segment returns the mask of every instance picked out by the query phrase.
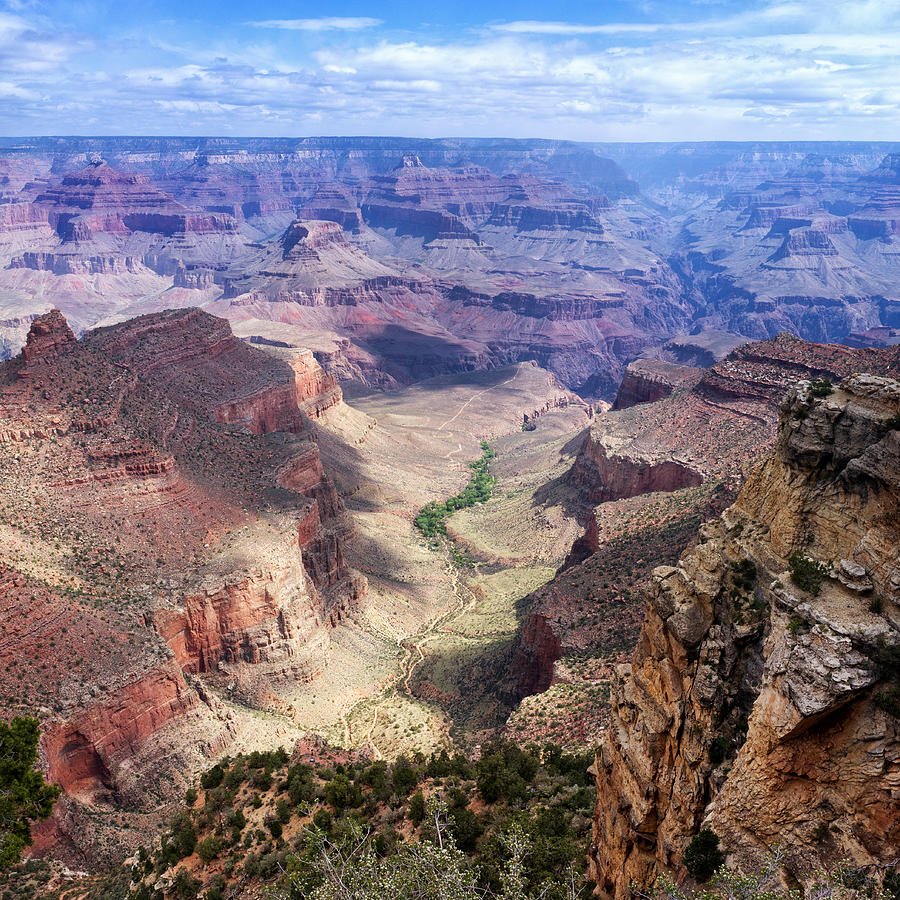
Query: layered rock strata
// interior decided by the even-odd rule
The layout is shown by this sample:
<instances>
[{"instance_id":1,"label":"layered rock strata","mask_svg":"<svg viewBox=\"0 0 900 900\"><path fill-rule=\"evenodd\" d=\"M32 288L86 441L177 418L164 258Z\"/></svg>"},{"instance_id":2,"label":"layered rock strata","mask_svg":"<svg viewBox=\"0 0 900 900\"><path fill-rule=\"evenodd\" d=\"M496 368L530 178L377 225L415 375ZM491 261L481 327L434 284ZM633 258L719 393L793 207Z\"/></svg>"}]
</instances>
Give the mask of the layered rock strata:
<instances>
[{"instance_id":1,"label":"layered rock strata","mask_svg":"<svg viewBox=\"0 0 900 900\"><path fill-rule=\"evenodd\" d=\"M788 394L781 406L776 448L752 473L734 505L701 529L697 544L674 565L656 569L648 586L646 616L632 664L620 667L613 685L611 720L595 764L598 793L590 865L602 895L625 898L632 882L648 887L660 871L680 868L686 845L701 826L713 827L733 865L746 865L777 843L785 850L787 869L795 875L846 860L856 867L889 862L900 843L900 676L895 661L900 642L900 531L900 433L894 425L900 412L900 381L878 376L854 374L829 393L806 380Z\"/></svg>"},{"instance_id":2,"label":"layered rock strata","mask_svg":"<svg viewBox=\"0 0 900 900\"><path fill-rule=\"evenodd\" d=\"M328 662L331 630L366 592L365 580L348 568L343 550L353 530L333 485L323 470L310 420L340 402L340 389L307 352L292 352L283 360L236 340L226 322L195 309L164 312L88 333L79 342L57 309L34 320L22 355L0 366L0 487L5 501L0 526L0 605L6 625L0 647L4 711L41 707L45 767L65 791L59 814L41 836L40 849L61 848L74 863L89 864L125 849L98 845L98 827L83 825L90 808L117 809L136 815L151 797L166 799L198 767L240 736L240 725L216 695L221 679L251 678L260 697L276 697L281 683L312 680Z\"/></svg>"},{"instance_id":3,"label":"layered rock strata","mask_svg":"<svg viewBox=\"0 0 900 900\"><path fill-rule=\"evenodd\" d=\"M694 367L684 366L653 359L639 359L628 364L624 374L612 408L623 409L643 403L654 402L670 395L679 387L689 387L701 377L702 371Z\"/></svg>"},{"instance_id":4,"label":"layered rock strata","mask_svg":"<svg viewBox=\"0 0 900 900\"><path fill-rule=\"evenodd\" d=\"M524 600L522 622L508 662L507 692L516 699L559 681L573 681L566 658L591 653L593 679L600 682L615 680L614 665L629 659L637 640L643 613L639 590L655 564L674 564L703 522L731 505L749 468L774 442L780 398L801 378L836 381L857 370L900 377L900 349L860 350L839 346L810 344L785 333L769 341L744 343L711 368L693 374L663 399L596 414L567 479L577 494L576 512L585 522L586 530L553 580ZM619 394L633 397L634 381Z\"/></svg>"}]
</instances>

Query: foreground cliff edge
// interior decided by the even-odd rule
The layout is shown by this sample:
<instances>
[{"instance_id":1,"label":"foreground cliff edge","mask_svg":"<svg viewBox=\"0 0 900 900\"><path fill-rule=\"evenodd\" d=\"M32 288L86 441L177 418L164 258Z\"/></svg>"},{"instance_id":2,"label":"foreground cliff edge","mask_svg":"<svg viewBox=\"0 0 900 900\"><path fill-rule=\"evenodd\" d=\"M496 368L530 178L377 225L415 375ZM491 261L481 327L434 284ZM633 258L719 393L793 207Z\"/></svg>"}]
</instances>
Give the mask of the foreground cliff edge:
<instances>
[{"instance_id":1,"label":"foreground cliff edge","mask_svg":"<svg viewBox=\"0 0 900 900\"><path fill-rule=\"evenodd\" d=\"M853 375L833 389L827 382L803 381L782 402L775 449L748 479L735 504L701 529L697 543L682 555L677 566L654 569L645 620L632 664L620 667L612 690L610 723L595 763L598 794L589 867L602 895L625 898L633 881L647 887L663 869L680 869L685 847L702 826L716 831L731 864L743 866L780 844L789 872L806 871L844 859L860 867L894 860L900 841L900 673L896 662L900 638L900 381L871 375Z\"/></svg>"}]
</instances>

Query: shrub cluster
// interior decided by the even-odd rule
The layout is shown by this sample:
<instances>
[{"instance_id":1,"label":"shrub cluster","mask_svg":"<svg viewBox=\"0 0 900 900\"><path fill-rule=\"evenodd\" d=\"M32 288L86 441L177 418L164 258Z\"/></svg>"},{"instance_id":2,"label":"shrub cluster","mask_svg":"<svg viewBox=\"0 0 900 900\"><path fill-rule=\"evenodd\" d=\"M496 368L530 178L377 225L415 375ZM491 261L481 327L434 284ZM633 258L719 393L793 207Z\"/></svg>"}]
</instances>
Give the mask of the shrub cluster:
<instances>
[{"instance_id":1,"label":"shrub cluster","mask_svg":"<svg viewBox=\"0 0 900 900\"><path fill-rule=\"evenodd\" d=\"M441 504L436 501L429 502L419 513L414 520L415 525L427 538L446 533L445 519L457 510L470 507L479 502L484 502L490 499L495 482L489 471L490 462L497 455L487 442L481 441L482 457L468 464L472 471L472 475L465 489L459 494L449 498Z\"/></svg>"},{"instance_id":2,"label":"shrub cluster","mask_svg":"<svg viewBox=\"0 0 900 900\"><path fill-rule=\"evenodd\" d=\"M571 754L554 745L524 747L501 741L484 745L478 761L446 750L388 761L315 764L300 761L290 766L283 750L226 759L200 777L208 787L203 795L190 794L195 804L175 814L157 852L140 851L132 875L139 883L130 900L159 900L153 887L164 870L184 871L179 881L187 888L192 853L204 864L192 874L207 876L194 895L213 900L219 897L216 879L279 883L289 871L303 883L311 871L312 834L338 846L355 828L368 832L375 856L385 860L435 838L435 803L441 808L441 826L455 847L466 859L484 897L501 890L509 852L505 842L509 829L517 829L529 846L521 865L523 892L564 900L563 886L572 867L583 875L594 797L589 769L592 753ZM258 788L261 774L267 776L268 788Z\"/></svg>"},{"instance_id":3,"label":"shrub cluster","mask_svg":"<svg viewBox=\"0 0 900 900\"><path fill-rule=\"evenodd\" d=\"M817 398L826 397L832 394L834 389L832 382L827 378L813 379L810 384L810 395Z\"/></svg>"},{"instance_id":4,"label":"shrub cluster","mask_svg":"<svg viewBox=\"0 0 900 900\"><path fill-rule=\"evenodd\" d=\"M802 554L797 550L789 557L790 577L792 582L803 590L815 596L819 594L822 581L828 571L827 566Z\"/></svg>"}]
</instances>

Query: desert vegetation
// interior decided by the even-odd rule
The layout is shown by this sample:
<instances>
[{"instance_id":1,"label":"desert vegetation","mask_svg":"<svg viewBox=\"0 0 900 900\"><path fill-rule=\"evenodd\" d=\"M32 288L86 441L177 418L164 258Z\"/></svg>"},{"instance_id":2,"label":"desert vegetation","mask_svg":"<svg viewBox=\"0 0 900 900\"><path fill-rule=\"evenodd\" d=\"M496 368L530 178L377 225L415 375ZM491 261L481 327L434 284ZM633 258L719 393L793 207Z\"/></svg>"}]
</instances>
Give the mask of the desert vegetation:
<instances>
[{"instance_id":1,"label":"desert vegetation","mask_svg":"<svg viewBox=\"0 0 900 900\"><path fill-rule=\"evenodd\" d=\"M482 457L468 464L472 472L470 479L463 491L443 502L432 501L422 508L414 521L415 526L427 537L433 538L446 533L445 520L457 510L473 506L477 503L484 502L490 499L495 482L489 471L490 462L495 458L496 453L485 440L481 442Z\"/></svg>"},{"instance_id":2,"label":"desert vegetation","mask_svg":"<svg viewBox=\"0 0 900 900\"><path fill-rule=\"evenodd\" d=\"M25 848L32 844L31 823L49 818L60 792L59 786L46 784L37 766L38 759L39 723L35 718L16 716L7 724L0 721L0 872L18 862Z\"/></svg>"},{"instance_id":3,"label":"desert vegetation","mask_svg":"<svg viewBox=\"0 0 900 900\"><path fill-rule=\"evenodd\" d=\"M474 897L481 896L566 898L587 895L584 871L594 794L588 769L593 753L567 753L555 744L522 747L501 741L485 745L477 761L447 750L398 758L392 763L324 748L312 753L259 752L224 760L206 772L171 818L168 829L153 847L142 847L127 868L110 874L97 887L97 896L110 896L133 878L129 896L134 900L200 896L215 900L236 889L258 888L284 898Z\"/></svg>"}]
</instances>

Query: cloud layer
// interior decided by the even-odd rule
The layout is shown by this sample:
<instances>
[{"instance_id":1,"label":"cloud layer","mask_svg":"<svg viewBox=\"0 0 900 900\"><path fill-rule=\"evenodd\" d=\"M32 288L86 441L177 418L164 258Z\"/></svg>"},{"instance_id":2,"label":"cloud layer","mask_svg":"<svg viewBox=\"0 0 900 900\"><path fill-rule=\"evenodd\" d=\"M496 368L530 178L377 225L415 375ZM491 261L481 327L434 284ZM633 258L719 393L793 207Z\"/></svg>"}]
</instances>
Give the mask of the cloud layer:
<instances>
[{"instance_id":1,"label":"cloud layer","mask_svg":"<svg viewBox=\"0 0 900 900\"><path fill-rule=\"evenodd\" d=\"M678 20L650 11L610 21L524 20L502 15L496 4L484 8L484 22L453 26L420 24L417 17L400 23L367 16L245 20L187 20L174 13L159 21L110 23L100 15L73 21L38 2L0 8L0 127L6 135L86 133L236 134L253 135L360 134L539 136L591 140L819 139L896 139L900 124L900 0L820 0L816 2L770 2L751 6L683 5Z\"/></svg>"}]
</instances>

